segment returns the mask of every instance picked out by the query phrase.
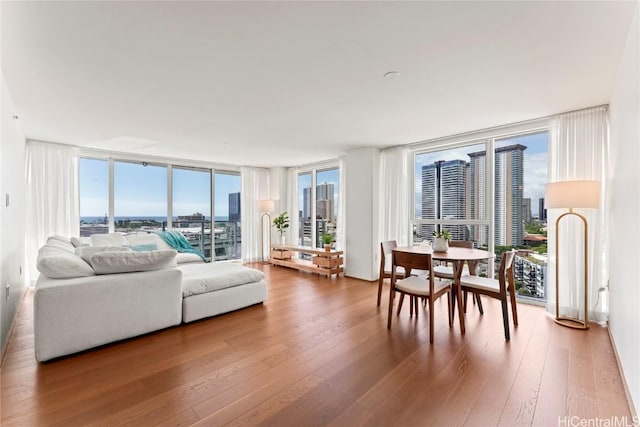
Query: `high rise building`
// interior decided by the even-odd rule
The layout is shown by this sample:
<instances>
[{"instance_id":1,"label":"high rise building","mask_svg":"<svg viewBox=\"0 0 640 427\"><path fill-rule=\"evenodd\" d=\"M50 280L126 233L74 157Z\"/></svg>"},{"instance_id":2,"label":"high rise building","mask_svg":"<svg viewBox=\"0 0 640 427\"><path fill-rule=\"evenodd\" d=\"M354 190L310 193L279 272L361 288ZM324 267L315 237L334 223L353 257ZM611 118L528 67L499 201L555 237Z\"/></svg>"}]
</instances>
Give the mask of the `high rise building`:
<instances>
[{"instance_id":1,"label":"high rise building","mask_svg":"<svg viewBox=\"0 0 640 427\"><path fill-rule=\"evenodd\" d=\"M335 213L334 209L335 205L334 184L330 183L324 183L316 186L316 218L321 219L328 220L329 222L333 222L335 218Z\"/></svg>"},{"instance_id":2,"label":"high rise building","mask_svg":"<svg viewBox=\"0 0 640 427\"><path fill-rule=\"evenodd\" d=\"M311 208L312 204L311 205L312 199L312 194L311 187L307 187L303 189L303 201L302 218L303 220L307 220L311 218L312 216Z\"/></svg>"},{"instance_id":3,"label":"high rise building","mask_svg":"<svg viewBox=\"0 0 640 427\"><path fill-rule=\"evenodd\" d=\"M496 246L505 246L522 245L524 234L523 192L524 180L523 153L527 146L516 144L495 149L494 226L494 237ZM485 211L485 193L482 183L484 182L486 151L467 154L471 159L472 186L477 184L472 190L472 211L480 215ZM485 246L488 242L485 236L478 235L478 244ZM477 227L481 232L484 227Z\"/></svg>"},{"instance_id":4,"label":"high rise building","mask_svg":"<svg viewBox=\"0 0 640 427\"><path fill-rule=\"evenodd\" d=\"M228 198L228 207L229 221L235 222L236 221L241 221L241 202L240 191L235 193L229 193Z\"/></svg>"},{"instance_id":5,"label":"high rise building","mask_svg":"<svg viewBox=\"0 0 640 427\"><path fill-rule=\"evenodd\" d=\"M469 219L484 219L486 214L486 156L484 151L469 154L470 157L469 178L470 187L468 191L469 196L468 201L470 214ZM488 226L476 226L472 227L471 240L477 242L480 246L488 245Z\"/></svg>"},{"instance_id":6,"label":"high rise building","mask_svg":"<svg viewBox=\"0 0 640 427\"><path fill-rule=\"evenodd\" d=\"M540 222L546 222L547 218L547 211L545 207L545 199L543 198L539 198L539 213L538 215Z\"/></svg>"},{"instance_id":7,"label":"high rise building","mask_svg":"<svg viewBox=\"0 0 640 427\"><path fill-rule=\"evenodd\" d=\"M468 171L468 164L463 160L454 160L450 161L439 161L422 167L422 219L455 219L459 220L466 219L467 209L466 199L467 193L466 187ZM449 230L452 240L469 240L469 235L467 227L463 225L448 225L443 227ZM421 227L424 239L429 239L436 227L430 224L426 224Z\"/></svg>"},{"instance_id":8,"label":"high rise building","mask_svg":"<svg viewBox=\"0 0 640 427\"><path fill-rule=\"evenodd\" d=\"M529 225L532 221L531 200L530 198L523 198L523 207L524 223Z\"/></svg>"}]
</instances>

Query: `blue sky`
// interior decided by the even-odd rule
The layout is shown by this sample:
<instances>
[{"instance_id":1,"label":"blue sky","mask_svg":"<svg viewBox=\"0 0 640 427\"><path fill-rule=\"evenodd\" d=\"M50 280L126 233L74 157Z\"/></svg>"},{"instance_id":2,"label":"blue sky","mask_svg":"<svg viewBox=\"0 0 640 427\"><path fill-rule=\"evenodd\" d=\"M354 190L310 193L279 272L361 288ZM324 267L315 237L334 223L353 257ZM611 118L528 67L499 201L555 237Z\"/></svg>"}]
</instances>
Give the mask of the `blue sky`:
<instances>
[{"instance_id":1,"label":"blue sky","mask_svg":"<svg viewBox=\"0 0 640 427\"><path fill-rule=\"evenodd\" d=\"M115 162L114 182L115 216L165 216L167 212L167 168L163 166L143 165L139 163ZM189 215L198 212L210 217L210 172L205 170L185 169L173 167L173 216ZM104 216L108 211L108 162L104 160L87 159L83 158L80 162L80 216ZM239 175L217 172L215 178L216 182L215 201L215 216L220 217L228 217L228 193L240 192L241 183Z\"/></svg>"}]
</instances>

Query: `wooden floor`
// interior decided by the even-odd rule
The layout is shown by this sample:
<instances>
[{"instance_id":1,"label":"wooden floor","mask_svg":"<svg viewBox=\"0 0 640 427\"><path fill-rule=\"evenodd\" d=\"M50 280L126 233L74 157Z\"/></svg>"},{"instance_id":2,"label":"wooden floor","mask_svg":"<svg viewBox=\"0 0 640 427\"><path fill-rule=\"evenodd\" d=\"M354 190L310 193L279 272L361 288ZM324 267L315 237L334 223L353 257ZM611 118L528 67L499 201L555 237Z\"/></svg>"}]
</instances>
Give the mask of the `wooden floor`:
<instances>
[{"instance_id":1,"label":"wooden floor","mask_svg":"<svg viewBox=\"0 0 640 427\"><path fill-rule=\"evenodd\" d=\"M279 267L256 265L268 275L269 297L265 304L198 322L169 329L39 365L34 359L31 294L25 299L2 367L1 406L3 426L51 425L204 425L342 426L515 425L557 426L559 417L607 418L630 415L606 329L595 327L584 333L555 325L540 307L519 305L520 325L508 343L504 341L500 305L484 297L485 314L481 317L474 308L466 315L467 333L462 337L457 323L449 330L446 315L446 298L436 305L435 342L430 346L426 313L421 307L418 319L410 318L408 303L394 320L391 332L386 329L386 301L377 309L375 284L346 278L328 279Z\"/></svg>"}]
</instances>

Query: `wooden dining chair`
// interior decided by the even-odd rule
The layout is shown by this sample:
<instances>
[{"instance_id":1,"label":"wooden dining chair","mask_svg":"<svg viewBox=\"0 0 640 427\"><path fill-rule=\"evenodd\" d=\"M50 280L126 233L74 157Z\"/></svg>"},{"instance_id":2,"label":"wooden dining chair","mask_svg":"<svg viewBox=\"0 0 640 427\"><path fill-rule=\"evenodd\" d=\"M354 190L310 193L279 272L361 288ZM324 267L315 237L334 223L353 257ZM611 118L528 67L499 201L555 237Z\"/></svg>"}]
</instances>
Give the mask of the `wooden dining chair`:
<instances>
[{"instance_id":1,"label":"wooden dining chair","mask_svg":"<svg viewBox=\"0 0 640 427\"><path fill-rule=\"evenodd\" d=\"M513 267L513 262L515 255L515 250L503 253L497 280L484 277L467 275L461 276L460 283L462 290L484 295L500 300L502 305L503 320L505 340L510 340L509 323L507 303L509 298L512 310L514 327L518 327L517 311L515 293L515 281Z\"/></svg>"},{"instance_id":2,"label":"wooden dining chair","mask_svg":"<svg viewBox=\"0 0 640 427\"><path fill-rule=\"evenodd\" d=\"M394 239L389 241L384 241L380 243L381 252L380 255L380 269L378 283L378 289L377 306L380 306L381 302L381 298L384 279L391 279L391 263L392 251L397 247L397 243ZM399 278L404 278L404 269L398 272Z\"/></svg>"},{"instance_id":3,"label":"wooden dining chair","mask_svg":"<svg viewBox=\"0 0 640 427\"><path fill-rule=\"evenodd\" d=\"M434 273L437 278L453 280L454 278L454 271L453 266L445 264L441 264L434 267ZM448 243L450 247L459 247L464 248L473 249L473 241L457 240L452 240ZM482 305L479 294L473 292L474 303L477 302L480 313L483 314L483 310ZM465 263L462 273L462 276L470 275L470 271ZM464 298L466 304L467 294L465 291Z\"/></svg>"},{"instance_id":4,"label":"wooden dining chair","mask_svg":"<svg viewBox=\"0 0 640 427\"><path fill-rule=\"evenodd\" d=\"M390 292L388 314L388 329L391 328L393 313L393 303L396 293L400 293L401 297L408 294L411 298L411 308L415 306L416 316L417 314L417 299L420 297L425 297L429 305L429 319L430 341L433 344L434 326L434 301L447 294L449 327L453 326L451 289L452 289L450 281L446 281L435 278L433 271L432 254L421 254L404 252L392 250L392 274L390 288ZM428 273L417 276L410 274L416 270L425 271ZM405 274L404 278L400 278L397 272L401 267Z\"/></svg>"}]
</instances>

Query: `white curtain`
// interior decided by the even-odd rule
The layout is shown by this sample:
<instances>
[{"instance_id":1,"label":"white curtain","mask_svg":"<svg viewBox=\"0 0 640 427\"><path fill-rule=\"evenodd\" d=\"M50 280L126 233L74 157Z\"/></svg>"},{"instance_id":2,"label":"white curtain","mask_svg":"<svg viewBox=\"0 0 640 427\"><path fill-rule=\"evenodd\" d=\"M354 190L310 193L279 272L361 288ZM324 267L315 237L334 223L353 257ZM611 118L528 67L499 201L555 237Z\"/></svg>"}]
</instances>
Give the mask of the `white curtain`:
<instances>
[{"instance_id":1,"label":"white curtain","mask_svg":"<svg viewBox=\"0 0 640 427\"><path fill-rule=\"evenodd\" d=\"M301 245L302 243L299 236L299 209L298 202L299 204L298 189L298 168L292 167L287 170L287 196L288 206L283 206L287 213L290 220L290 226L286 234L286 241L293 245Z\"/></svg>"},{"instance_id":2,"label":"white curtain","mask_svg":"<svg viewBox=\"0 0 640 427\"><path fill-rule=\"evenodd\" d=\"M339 179L338 206L337 223L335 241L336 239L336 250L344 250L346 243L346 202L345 198L346 190L346 180L347 178L346 163L345 159L340 159L339 164Z\"/></svg>"},{"instance_id":3,"label":"white curtain","mask_svg":"<svg viewBox=\"0 0 640 427\"><path fill-rule=\"evenodd\" d=\"M548 176L549 182L572 180L598 180L601 184L601 200L599 209L576 209L575 211L585 216L588 223L588 307L589 319L603 323L608 320L607 284L608 278L608 253L606 209L609 195L607 186L608 172L609 132L608 112L606 106L591 109L559 115L551 120L549 139L549 163ZM572 216L562 218L560 226L559 278L555 278L556 224L557 217L567 211L560 209L549 209L547 218L549 242L548 250L549 258L548 269L547 310L555 315L555 282L559 279L560 314L584 319L583 227L580 220Z\"/></svg>"},{"instance_id":4,"label":"white curtain","mask_svg":"<svg viewBox=\"0 0 640 427\"><path fill-rule=\"evenodd\" d=\"M408 189L413 188L410 181L409 153L407 148L401 147L381 152L380 166L380 185L381 191L380 204L380 224L379 241L396 240L399 246L403 246L411 244L409 240L409 223L411 198Z\"/></svg>"},{"instance_id":5,"label":"white curtain","mask_svg":"<svg viewBox=\"0 0 640 427\"><path fill-rule=\"evenodd\" d=\"M260 221L261 217L261 213L259 209L259 200L264 200L269 198L269 171L265 169L246 167L241 167L241 222L242 244L242 259L246 262L256 262L262 260L261 235L262 229Z\"/></svg>"},{"instance_id":6,"label":"white curtain","mask_svg":"<svg viewBox=\"0 0 640 427\"><path fill-rule=\"evenodd\" d=\"M38 273L35 264L38 250L46 241L48 237L56 234L68 237L79 236L78 160L75 148L70 146L33 141L28 141L26 147L25 171L27 184L26 205L26 229L27 271L29 275L29 280L36 280Z\"/></svg>"}]
</instances>

